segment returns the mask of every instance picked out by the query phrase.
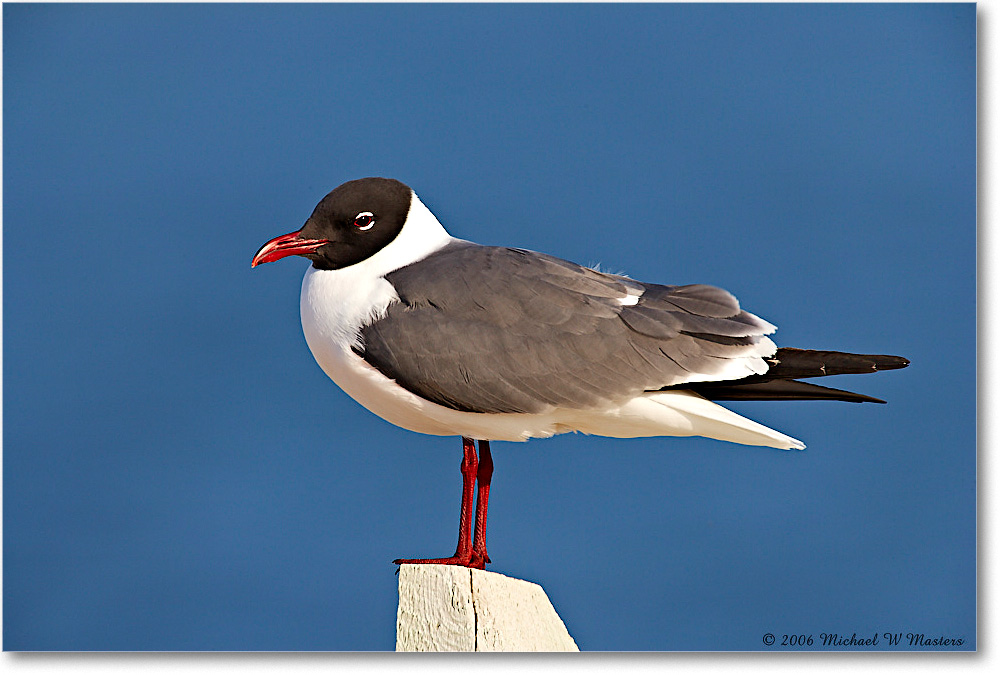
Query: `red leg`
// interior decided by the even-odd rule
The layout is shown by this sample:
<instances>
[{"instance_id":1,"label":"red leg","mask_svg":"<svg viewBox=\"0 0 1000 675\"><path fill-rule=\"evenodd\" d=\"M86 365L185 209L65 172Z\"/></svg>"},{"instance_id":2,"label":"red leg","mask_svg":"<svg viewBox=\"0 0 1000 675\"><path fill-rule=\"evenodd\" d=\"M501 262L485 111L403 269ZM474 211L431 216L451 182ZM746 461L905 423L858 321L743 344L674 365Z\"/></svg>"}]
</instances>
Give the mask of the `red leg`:
<instances>
[{"instance_id":1,"label":"red leg","mask_svg":"<svg viewBox=\"0 0 1000 675\"><path fill-rule=\"evenodd\" d=\"M474 441L469 438L463 437L463 460L461 466L461 471L463 478L463 485L460 524L459 529L459 539L455 554L449 558L429 559L399 559L392 561L396 564L447 564L468 566L473 557L473 548L471 539L473 504L478 467L478 461Z\"/></svg>"},{"instance_id":2,"label":"red leg","mask_svg":"<svg viewBox=\"0 0 1000 675\"><path fill-rule=\"evenodd\" d=\"M491 479L493 471L493 463L490 451L489 440L479 440L479 462L477 474L478 488L475 522L474 537L472 547L472 559L469 566L480 569L484 569L486 563L490 562L486 546L486 531L488 504Z\"/></svg>"}]
</instances>

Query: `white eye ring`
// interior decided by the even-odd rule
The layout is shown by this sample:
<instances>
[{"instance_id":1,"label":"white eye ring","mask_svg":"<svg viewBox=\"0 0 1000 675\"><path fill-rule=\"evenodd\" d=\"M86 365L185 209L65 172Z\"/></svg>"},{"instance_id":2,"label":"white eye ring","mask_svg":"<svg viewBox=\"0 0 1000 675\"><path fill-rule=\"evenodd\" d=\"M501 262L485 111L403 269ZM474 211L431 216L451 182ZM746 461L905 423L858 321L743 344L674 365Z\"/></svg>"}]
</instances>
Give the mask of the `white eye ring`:
<instances>
[{"instance_id":1,"label":"white eye ring","mask_svg":"<svg viewBox=\"0 0 1000 675\"><path fill-rule=\"evenodd\" d=\"M371 229L375 223L374 214L371 212L361 212L354 218L354 224L357 230L364 231ZM365 224L359 224L361 223L367 223Z\"/></svg>"}]
</instances>

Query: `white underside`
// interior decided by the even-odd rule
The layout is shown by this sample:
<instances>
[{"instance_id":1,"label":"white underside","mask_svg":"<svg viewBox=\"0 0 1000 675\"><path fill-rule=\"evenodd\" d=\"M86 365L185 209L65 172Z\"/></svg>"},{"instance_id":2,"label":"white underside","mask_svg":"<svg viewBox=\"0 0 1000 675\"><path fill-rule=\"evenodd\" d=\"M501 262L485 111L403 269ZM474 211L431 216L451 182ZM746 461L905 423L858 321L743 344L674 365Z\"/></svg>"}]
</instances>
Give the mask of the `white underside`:
<instances>
[{"instance_id":1,"label":"white underside","mask_svg":"<svg viewBox=\"0 0 1000 675\"><path fill-rule=\"evenodd\" d=\"M540 414L486 414L457 411L425 400L397 385L354 353L351 348L358 340L358 328L384 313L389 304L399 299L383 274L420 259L453 240L415 195L406 226L393 243L363 262L340 270L308 270L303 281L300 307L304 336L318 364L337 385L364 407L393 424L420 433L435 435L459 435L478 439L518 441L573 432L621 438L657 436L702 436L736 443L797 450L806 447L800 441L745 418L692 392L678 391L648 393L627 401L611 402L599 408L581 410L555 408Z\"/></svg>"}]
</instances>

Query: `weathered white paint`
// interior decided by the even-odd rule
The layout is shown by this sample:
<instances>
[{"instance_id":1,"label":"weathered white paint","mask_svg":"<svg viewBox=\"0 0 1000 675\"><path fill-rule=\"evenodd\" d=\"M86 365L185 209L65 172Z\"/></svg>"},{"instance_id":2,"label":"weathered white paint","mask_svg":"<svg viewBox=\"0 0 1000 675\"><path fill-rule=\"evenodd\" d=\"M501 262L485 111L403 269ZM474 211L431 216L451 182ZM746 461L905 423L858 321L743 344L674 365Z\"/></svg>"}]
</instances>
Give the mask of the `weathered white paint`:
<instances>
[{"instance_id":1,"label":"weathered white paint","mask_svg":"<svg viewBox=\"0 0 1000 675\"><path fill-rule=\"evenodd\" d=\"M450 565L411 564L401 566L399 573L399 606L397 616L397 651L580 651L541 587L537 584L491 572Z\"/></svg>"}]
</instances>

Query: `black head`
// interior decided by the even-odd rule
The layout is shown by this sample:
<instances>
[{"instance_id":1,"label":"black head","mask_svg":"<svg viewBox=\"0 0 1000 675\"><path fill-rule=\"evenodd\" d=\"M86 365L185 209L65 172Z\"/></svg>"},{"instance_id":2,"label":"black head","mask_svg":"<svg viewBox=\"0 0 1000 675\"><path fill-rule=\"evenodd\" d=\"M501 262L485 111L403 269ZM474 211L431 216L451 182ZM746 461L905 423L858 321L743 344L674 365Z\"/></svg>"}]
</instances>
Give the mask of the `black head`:
<instances>
[{"instance_id":1,"label":"black head","mask_svg":"<svg viewBox=\"0 0 1000 675\"><path fill-rule=\"evenodd\" d=\"M300 255L311 260L315 268L328 270L346 267L369 258L394 240L402 229L410 208L412 192L408 186L394 179L371 177L347 182L336 188L322 199L299 231L272 240L263 246L254 257L252 265L273 261L291 255Z\"/></svg>"},{"instance_id":2,"label":"black head","mask_svg":"<svg viewBox=\"0 0 1000 675\"><path fill-rule=\"evenodd\" d=\"M313 266L320 269L339 269L367 259L394 240L404 225L410 207L412 190L397 180L373 177L350 181L336 188L320 201L299 233L302 238L325 240L329 243L304 256L313 261Z\"/></svg>"}]
</instances>

